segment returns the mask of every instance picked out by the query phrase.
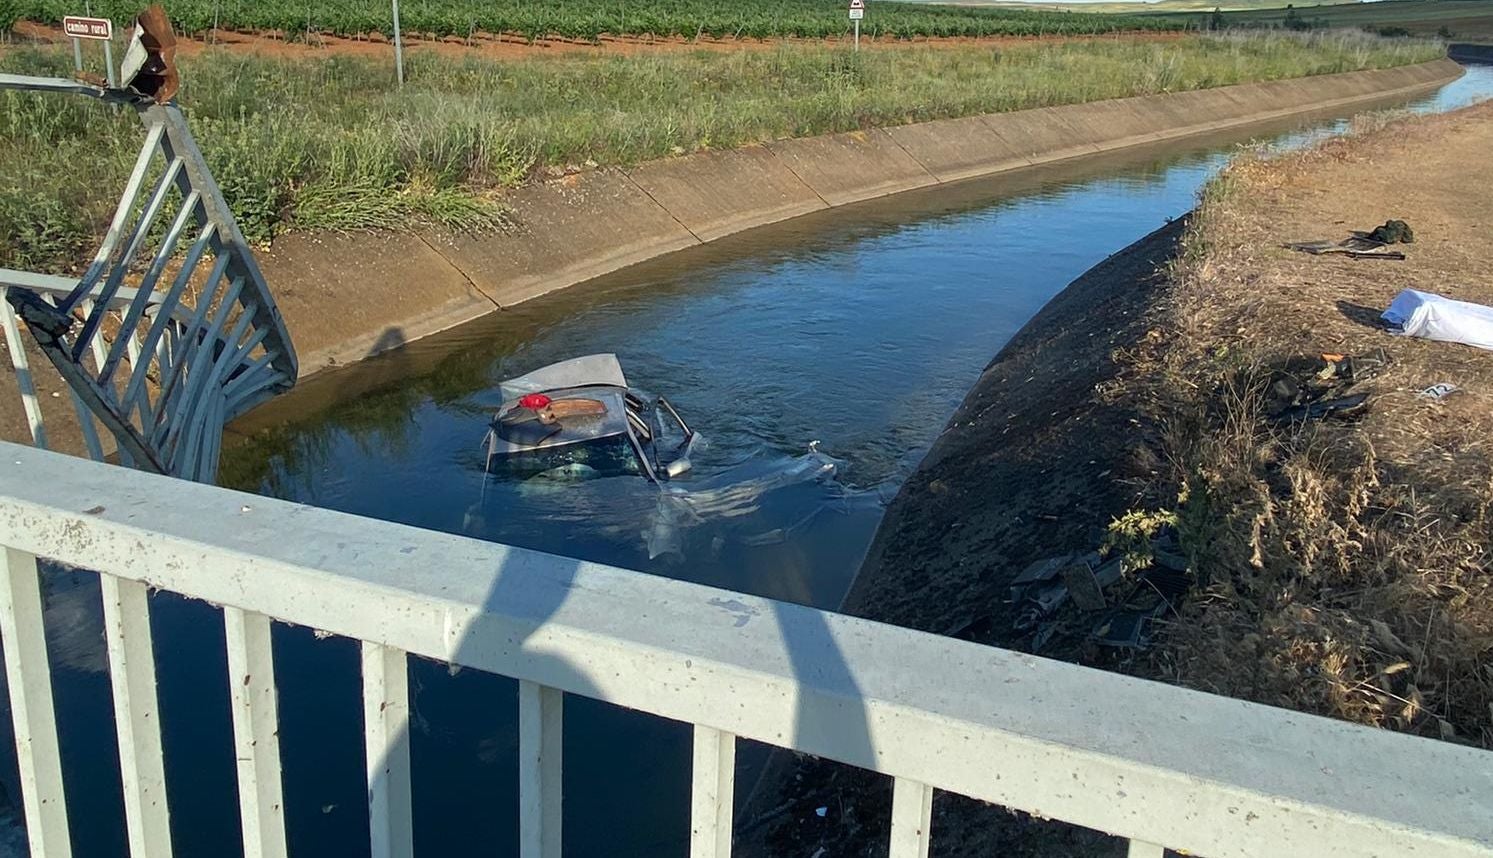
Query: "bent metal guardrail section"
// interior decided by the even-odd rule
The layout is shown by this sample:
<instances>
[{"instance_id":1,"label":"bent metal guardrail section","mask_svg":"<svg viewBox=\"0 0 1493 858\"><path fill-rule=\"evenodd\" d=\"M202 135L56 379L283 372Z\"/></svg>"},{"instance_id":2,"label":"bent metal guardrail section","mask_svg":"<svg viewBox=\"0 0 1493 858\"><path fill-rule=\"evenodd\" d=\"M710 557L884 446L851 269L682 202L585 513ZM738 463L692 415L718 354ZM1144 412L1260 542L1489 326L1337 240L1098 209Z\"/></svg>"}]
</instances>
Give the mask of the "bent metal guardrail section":
<instances>
[{"instance_id":1,"label":"bent metal guardrail section","mask_svg":"<svg viewBox=\"0 0 1493 858\"><path fill-rule=\"evenodd\" d=\"M1202 856L1493 856L1493 753L1319 718L679 581L259 497L0 443L0 618L33 855L67 856L69 820L59 761L37 570L38 558L98 571L105 585L106 632L132 856L169 855L169 833L153 680L146 588L170 591L221 606L224 616L246 856L285 854L271 622L289 622L361 640L371 851L378 858L412 854L406 658L412 654L519 679L521 856L557 858L560 852L562 695L583 695L694 725L691 856L721 858L730 854L735 740L742 737L882 772L895 778L890 856L927 856L932 792L944 790L1127 837L1131 856L1162 856L1162 846Z\"/></svg>"},{"instance_id":2,"label":"bent metal guardrail section","mask_svg":"<svg viewBox=\"0 0 1493 858\"><path fill-rule=\"evenodd\" d=\"M177 106L126 88L107 88L77 81L0 74L0 89L81 95L139 112L145 138L110 225L95 256L79 278L0 268L0 317L33 441L44 448L49 441L17 317L68 385L87 452L97 460L106 454L94 422L104 425L126 466L207 482L215 481L223 426L228 421L293 385L298 371L294 349L266 283Z\"/></svg>"}]
</instances>

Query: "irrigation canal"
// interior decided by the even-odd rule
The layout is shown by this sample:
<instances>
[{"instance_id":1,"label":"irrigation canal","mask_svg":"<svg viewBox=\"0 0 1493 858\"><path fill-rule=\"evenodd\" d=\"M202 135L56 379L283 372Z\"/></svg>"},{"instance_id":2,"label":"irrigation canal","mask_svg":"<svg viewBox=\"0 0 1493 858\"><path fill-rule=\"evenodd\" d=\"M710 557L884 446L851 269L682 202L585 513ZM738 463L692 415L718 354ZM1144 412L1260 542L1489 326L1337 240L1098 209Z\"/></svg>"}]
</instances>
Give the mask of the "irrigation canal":
<instances>
[{"instance_id":1,"label":"irrigation canal","mask_svg":"<svg viewBox=\"0 0 1493 858\"><path fill-rule=\"evenodd\" d=\"M233 429L222 474L225 484L312 504L820 606L837 605L871 540L882 510L992 356L1048 299L1092 265L1192 207L1200 187L1247 137L1237 133L906 195L805 217L668 256L498 314L349 369L318 377ZM639 478L510 481L485 476L480 440L498 402L497 381L558 360L592 352L616 352L633 384L667 395L710 442L678 493L663 495ZM421 855L513 854L517 840L515 684L507 680L411 661L416 845ZM686 853L690 753L688 728L573 697L565 703L565 851L576 856L681 856ZM366 838L358 651L354 642L276 627L287 823L293 855L341 855ZM213 608L159 594L153 612L177 855L232 855L238 827L221 621ZM87 576L56 572L47 581L60 723L78 856L123 854L125 845L97 585ZM1438 112L1493 95L1493 66L1477 67L1413 108ZM1341 117L1253 131L1284 148L1342 128ZM1395 213L1367 212L1366 227Z\"/></svg>"}]
</instances>

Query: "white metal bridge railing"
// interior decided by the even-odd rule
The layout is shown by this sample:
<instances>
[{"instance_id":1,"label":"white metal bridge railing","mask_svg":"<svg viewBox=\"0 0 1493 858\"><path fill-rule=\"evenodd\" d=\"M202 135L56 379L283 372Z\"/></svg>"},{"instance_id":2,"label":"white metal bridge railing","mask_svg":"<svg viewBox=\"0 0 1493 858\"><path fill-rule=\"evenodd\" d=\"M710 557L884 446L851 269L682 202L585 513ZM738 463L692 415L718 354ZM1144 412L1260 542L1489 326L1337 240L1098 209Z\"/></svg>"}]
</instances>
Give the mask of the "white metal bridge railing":
<instances>
[{"instance_id":1,"label":"white metal bridge railing","mask_svg":"<svg viewBox=\"0 0 1493 858\"><path fill-rule=\"evenodd\" d=\"M243 494L0 443L0 619L32 854L68 856L70 825L59 760L37 567L40 557L101 573L130 851L135 858L171 854L146 592L158 588L221 606L225 625L245 855L285 854L271 622L289 622L361 640L371 852L377 858L412 854L406 656L412 654L519 679L520 837L523 858L560 855L562 695L584 695L694 725L691 856L721 858L730 854L735 743L740 736L894 776L891 858L928 855L932 793L945 790L1130 838L1130 856L1161 856L1163 846L1202 856L1493 856L1493 753L1360 727L693 584Z\"/></svg>"}]
</instances>

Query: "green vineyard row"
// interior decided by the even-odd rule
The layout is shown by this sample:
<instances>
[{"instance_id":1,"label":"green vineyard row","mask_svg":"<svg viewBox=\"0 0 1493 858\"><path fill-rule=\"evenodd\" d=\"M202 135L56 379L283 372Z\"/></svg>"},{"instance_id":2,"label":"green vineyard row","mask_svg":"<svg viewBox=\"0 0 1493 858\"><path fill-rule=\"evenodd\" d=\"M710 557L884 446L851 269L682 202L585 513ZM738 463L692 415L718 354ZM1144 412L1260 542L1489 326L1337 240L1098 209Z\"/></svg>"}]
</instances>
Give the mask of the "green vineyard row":
<instances>
[{"instance_id":1,"label":"green vineyard row","mask_svg":"<svg viewBox=\"0 0 1493 858\"><path fill-rule=\"evenodd\" d=\"M401 4L401 26L406 32L439 37L466 37L479 33L594 40L603 35L648 35L660 37L764 38L783 37L822 38L842 35L850 29L845 3L830 0L547 0L405 0ZM1182 29L1187 24L1174 20L1091 14L929 5L872 0L862 25L863 35L893 38L1070 35L1098 34L1117 31ZM174 25L182 32L197 33L218 27L254 31L278 30L292 36L308 32L350 36L392 32L391 6L380 0L172 0L165 5ZM9 0L0 3L0 19L8 6L14 18L56 24L64 15L82 13L80 0ZM141 9L141 0L90 0L91 12L126 23Z\"/></svg>"}]
</instances>

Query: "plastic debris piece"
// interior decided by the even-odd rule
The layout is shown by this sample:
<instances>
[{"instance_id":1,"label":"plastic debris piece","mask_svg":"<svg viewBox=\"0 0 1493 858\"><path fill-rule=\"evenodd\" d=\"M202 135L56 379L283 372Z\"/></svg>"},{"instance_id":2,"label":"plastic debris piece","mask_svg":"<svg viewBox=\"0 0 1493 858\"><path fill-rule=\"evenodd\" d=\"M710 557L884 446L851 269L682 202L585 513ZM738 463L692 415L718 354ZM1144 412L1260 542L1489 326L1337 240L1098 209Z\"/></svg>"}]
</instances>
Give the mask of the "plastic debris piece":
<instances>
[{"instance_id":1,"label":"plastic debris piece","mask_svg":"<svg viewBox=\"0 0 1493 858\"><path fill-rule=\"evenodd\" d=\"M1013 592L1013 598L1019 597L1019 591L1035 583L1050 581L1058 575L1064 563L1071 561L1073 555L1066 555L1058 558L1048 558L1031 563L1011 581L1010 586Z\"/></svg>"},{"instance_id":2,"label":"plastic debris piece","mask_svg":"<svg viewBox=\"0 0 1493 858\"><path fill-rule=\"evenodd\" d=\"M1080 610L1087 611L1102 610L1107 604L1100 585L1092 569L1087 564L1075 563L1064 567L1062 573L1063 581L1069 596Z\"/></svg>"},{"instance_id":3,"label":"plastic debris piece","mask_svg":"<svg viewBox=\"0 0 1493 858\"><path fill-rule=\"evenodd\" d=\"M1461 392L1461 388L1453 384L1446 382L1435 384L1418 392L1419 396L1434 400L1442 400L1456 393Z\"/></svg>"},{"instance_id":4,"label":"plastic debris piece","mask_svg":"<svg viewBox=\"0 0 1493 858\"><path fill-rule=\"evenodd\" d=\"M1053 614L1068 600L1069 594L1067 587L1061 581L1048 585L1026 595L1021 610L1013 624L1017 631L1025 632L1035 628L1042 619Z\"/></svg>"},{"instance_id":5,"label":"plastic debris piece","mask_svg":"<svg viewBox=\"0 0 1493 858\"><path fill-rule=\"evenodd\" d=\"M1112 615L1101 622L1095 629L1092 635L1093 642L1106 646L1130 649L1142 649L1146 644L1143 636L1150 619L1143 614L1131 612L1121 612Z\"/></svg>"},{"instance_id":6,"label":"plastic debris piece","mask_svg":"<svg viewBox=\"0 0 1493 858\"><path fill-rule=\"evenodd\" d=\"M1355 412L1368 401L1368 394L1357 394L1352 396L1326 400L1322 400L1288 408L1278 414L1274 419L1283 423L1325 418L1330 415L1339 415Z\"/></svg>"},{"instance_id":7,"label":"plastic debris piece","mask_svg":"<svg viewBox=\"0 0 1493 858\"><path fill-rule=\"evenodd\" d=\"M1117 555L1095 568L1094 575L1101 589L1107 589L1119 581L1123 572L1124 557Z\"/></svg>"},{"instance_id":8,"label":"plastic debris piece","mask_svg":"<svg viewBox=\"0 0 1493 858\"><path fill-rule=\"evenodd\" d=\"M1187 560L1179 554L1153 548L1153 558L1156 565L1177 572L1185 572L1187 568Z\"/></svg>"},{"instance_id":9,"label":"plastic debris piece","mask_svg":"<svg viewBox=\"0 0 1493 858\"><path fill-rule=\"evenodd\" d=\"M1034 654L1039 653L1050 641L1054 635L1057 629L1057 623L1053 622L1049 622L1040 627L1033 637L1030 648L1030 651Z\"/></svg>"}]
</instances>

